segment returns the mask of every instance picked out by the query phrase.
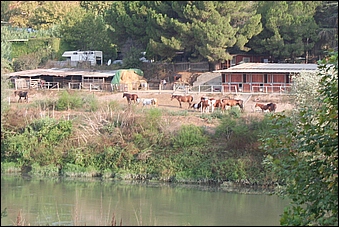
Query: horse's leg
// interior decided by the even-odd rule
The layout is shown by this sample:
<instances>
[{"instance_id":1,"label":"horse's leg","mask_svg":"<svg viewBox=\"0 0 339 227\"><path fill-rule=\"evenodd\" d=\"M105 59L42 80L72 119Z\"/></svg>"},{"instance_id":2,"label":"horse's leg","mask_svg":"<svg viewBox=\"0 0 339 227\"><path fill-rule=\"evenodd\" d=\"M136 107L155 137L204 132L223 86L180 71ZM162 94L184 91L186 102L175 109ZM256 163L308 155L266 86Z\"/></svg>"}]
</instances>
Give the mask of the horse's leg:
<instances>
[{"instance_id":1,"label":"horse's leg","mask_svg":"<svg viewBox=\"0 0 339 227\"><path fill-rule=\"evenodd\" d=\"M179 102L180 106L180 108L182 108L182 104L180 100Z\"/></svg>"}]
</instances>

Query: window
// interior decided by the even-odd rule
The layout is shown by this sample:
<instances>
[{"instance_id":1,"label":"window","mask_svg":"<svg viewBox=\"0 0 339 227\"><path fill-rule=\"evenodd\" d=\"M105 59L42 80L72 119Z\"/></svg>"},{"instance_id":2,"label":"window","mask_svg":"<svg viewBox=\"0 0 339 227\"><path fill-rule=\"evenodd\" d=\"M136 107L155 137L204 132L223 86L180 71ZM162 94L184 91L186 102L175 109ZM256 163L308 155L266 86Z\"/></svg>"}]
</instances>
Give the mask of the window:
<instances>
[{"instance_id":1,"label":"window","mask_svg":"<svg viewBox=\"0 0 339 227\"><path fill-rule=\"evenodd\" d=\"M230 63L231 63L231 66L235 66L236 64L236 57L233 57Z\"/></svg>"},{"instance_id":2,"label":"window","mask_svg":"<svg viewBox=\"0 0 339 227\"><path fill-rule=\"evenodd\" d=\"M222 74L222 83L226 83L226 74Z\"/></svg>"},{"instance_id":3,"label":"window","mask_svg":"<svg viewBox=\"0 0 339 227\"><path fill-rule=\"evenodd\" d=\"M243 57L243 62L245 63L249 63L250 61L250 57Z\"/></svg>"},{"instance_id":4,"label":"window","mask_svg":"<svg viewBox=\"0 0 339 227\"><path fill-rule=\"evenodd\" d=\"M264 83L267 83L267 74L264 74Z\"/></svg>"},{"instance_id":5,"label":"window","mask_svg":"<svg viewBox=\"0 0 339 227\"><path fill-rule=\"evenodd\" d=\"M246 74L243 74L243 83L246 83Z\"/></svg>"},{"instance_id":6,"label":"window","mask_svg":"<svg viewBox=\"0 0 339 227\"><path fill-rule=\"evenodd\" d=\"M286 74L286 83L290 83L290 79L289 74Z\"/></svg>"}]
</instances>

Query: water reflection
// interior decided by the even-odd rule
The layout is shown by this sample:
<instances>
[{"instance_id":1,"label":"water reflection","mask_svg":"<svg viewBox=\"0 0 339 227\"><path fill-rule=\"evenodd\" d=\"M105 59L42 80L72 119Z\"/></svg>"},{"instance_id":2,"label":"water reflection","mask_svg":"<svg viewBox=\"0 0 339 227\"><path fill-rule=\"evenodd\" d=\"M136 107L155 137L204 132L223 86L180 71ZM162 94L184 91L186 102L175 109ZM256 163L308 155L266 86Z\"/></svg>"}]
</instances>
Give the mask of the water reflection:
<instances>
[{"instance_id":1,"label":"water reflection","mask_svg":"<svg viewBox=\"0 0 339 227\"><path fill-rule=\"evenodd\" d=\"M242 194L226 192L214 187L203 187L184 185L149 183L138 183L118 182L109 180L103 181L95 179L49 178L50 179L24 178L17 176L1 176L1 206L2 210L7 206L8 216L1 219L1 225L14 225L20 211L25 225L60 225L65 226L112 225L112 221L119 225L121 220L124 226L130 225L137 226L147 225L156 226L183 226L187 225L202 226L261 225L279 225L279 215L283 213L283 208L287 203L276 196L261 194Z\"/></svg>"}]
</instances>

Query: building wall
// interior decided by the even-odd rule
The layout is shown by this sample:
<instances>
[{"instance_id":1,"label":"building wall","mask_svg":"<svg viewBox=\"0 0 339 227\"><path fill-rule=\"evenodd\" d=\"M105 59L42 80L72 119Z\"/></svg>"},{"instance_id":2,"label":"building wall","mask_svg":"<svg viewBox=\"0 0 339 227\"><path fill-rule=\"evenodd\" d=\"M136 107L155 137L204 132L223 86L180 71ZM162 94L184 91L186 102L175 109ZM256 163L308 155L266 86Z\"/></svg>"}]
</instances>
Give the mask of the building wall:
<instances>
[{"instance_id":1,"label":"building wall","mask_svg":"<svg viewBox=\"0 0 339 227\"><path fill-rule=\"evenodd\" d=\"M290 75L285 73L252 73L248 74L242 73L222 73L222 83L224 92L262 92L269 93L284 92L290 89L291 83Z\"/></svg>"}]
</instances>

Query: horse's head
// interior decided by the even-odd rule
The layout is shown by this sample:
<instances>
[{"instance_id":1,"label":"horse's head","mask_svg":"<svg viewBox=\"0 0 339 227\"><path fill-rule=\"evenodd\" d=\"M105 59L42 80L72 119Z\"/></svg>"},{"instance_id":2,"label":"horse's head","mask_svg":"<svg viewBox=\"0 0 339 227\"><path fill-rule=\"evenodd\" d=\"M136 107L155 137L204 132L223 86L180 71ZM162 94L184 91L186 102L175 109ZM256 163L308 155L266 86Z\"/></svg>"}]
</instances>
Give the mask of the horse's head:
<instances>
[{"instance_id":1,"label":"horse's head","mask_svg":"<svg viewBox=\"0 0 339 227\"><path fill-rule=\"evenodd\" d=\"M18 93L18 91L14 91L14 95L15 97Z\"/></svg>"},{"instance_id":2,"label":"horse's head","mask_svg":"<svg viewBox=\"0 0 339 227\"><path fill-rule=\"evenodd\" d=\"M124 92L122 97L124 98L126 96L126 92L125 94Z\"/></svg>"},{"instance_id":3,"label":"horse's head","mask_svg":"<svg viewBox=\"0 0 339 227\"><path fill-rule=\"evenodd\" d=\"M256 103L254 107L259 107L258 103Z\"/></svg>"},{"instance_id":4,"label":"horse's head","mask_svg":"<svg viewBox=\"0 0 339 227\"><path fill-rule=\"evenodd\" d=\"M176 95L172 94L171 98L171 102L174 98L178 97Z\"/></svg>"}]
</instances>

